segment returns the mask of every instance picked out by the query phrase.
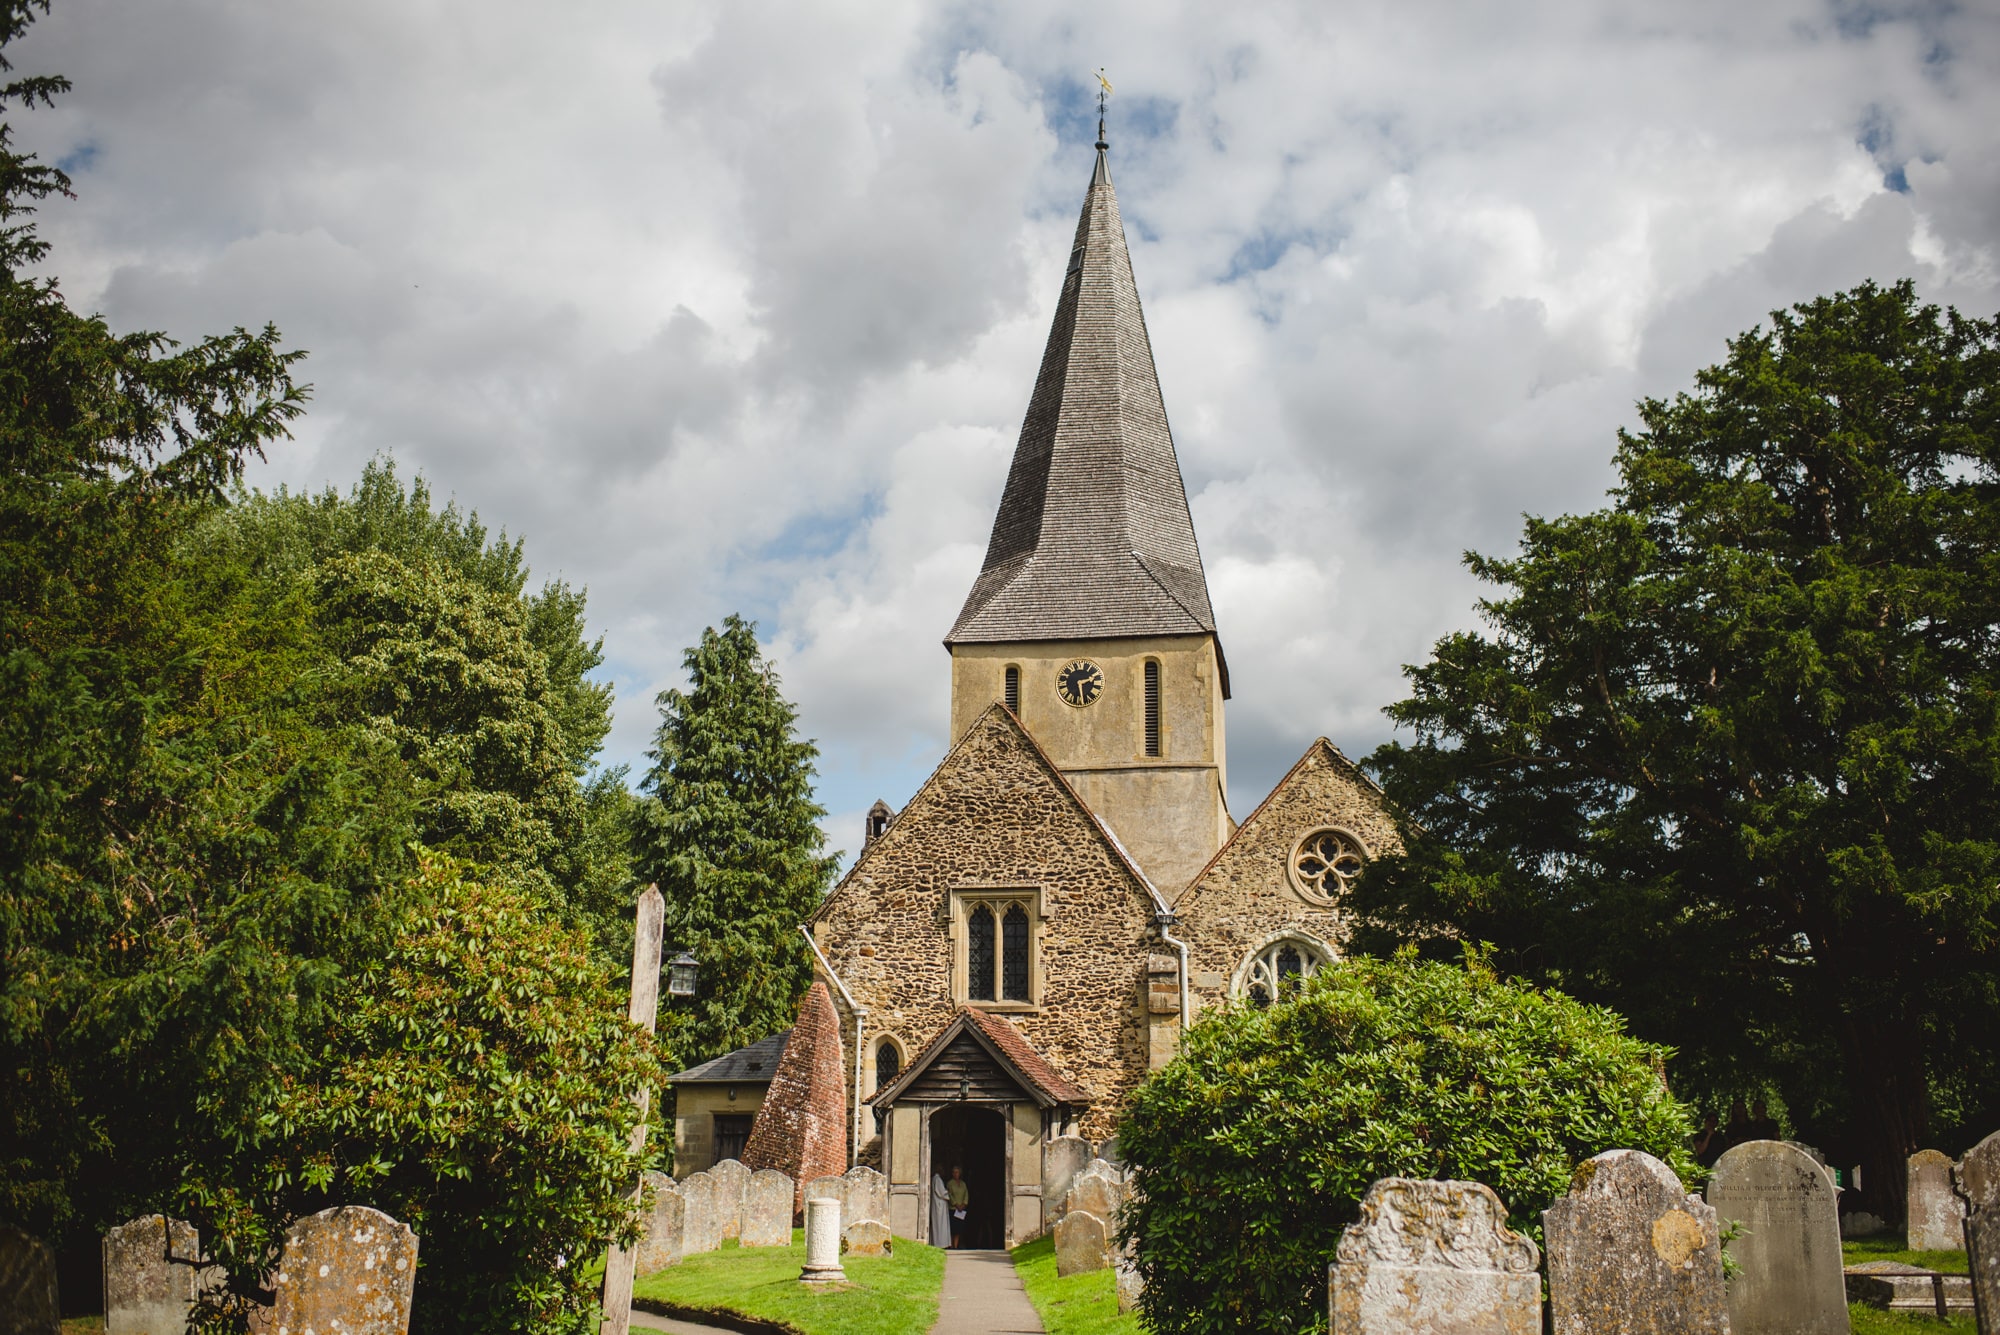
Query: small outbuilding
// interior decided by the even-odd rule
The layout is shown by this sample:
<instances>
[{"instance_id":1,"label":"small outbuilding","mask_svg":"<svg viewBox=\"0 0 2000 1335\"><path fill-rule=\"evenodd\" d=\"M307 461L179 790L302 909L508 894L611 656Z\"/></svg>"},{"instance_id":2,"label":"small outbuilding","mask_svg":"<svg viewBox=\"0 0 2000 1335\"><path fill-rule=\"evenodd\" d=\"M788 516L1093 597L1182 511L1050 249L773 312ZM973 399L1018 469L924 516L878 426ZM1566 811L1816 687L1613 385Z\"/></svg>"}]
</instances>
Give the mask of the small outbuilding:
<instances>
[{"instance_id":1,"label":"small outbuilding","mask_svg":"<svg viewBox=\"0 0 2000 1335\"><path fill-rule=\"evenodd\" d=\"M675 1094L675 1176L679 1178L705 1170L726 1159L741 1159L750 1136L755 1116L763 1104L792 1032L788 1029L668 1077Z\"/></svg>"}]
</instances>

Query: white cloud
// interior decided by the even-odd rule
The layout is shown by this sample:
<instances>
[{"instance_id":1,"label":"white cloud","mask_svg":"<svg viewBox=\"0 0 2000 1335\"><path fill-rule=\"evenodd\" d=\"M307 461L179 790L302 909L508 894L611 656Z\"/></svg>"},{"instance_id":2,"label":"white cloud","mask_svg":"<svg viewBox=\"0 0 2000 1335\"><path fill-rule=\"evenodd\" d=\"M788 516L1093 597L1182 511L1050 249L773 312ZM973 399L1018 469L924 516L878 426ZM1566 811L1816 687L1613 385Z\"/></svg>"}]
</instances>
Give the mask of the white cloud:
<instances>
[{"instance_id":1,"label":"white cloud","mask_svg":"<svg viewBox=\"0 0 2000 1335\"><path fill-rule=\"evenodd\" d=\"M1768 309L1863 280L1914 276L1927 296L1985 315L2000 305L2000 30L1976 7L1834 3L1314 5L967 3L604 3L551 15L517 3L62 0L14 54L23 70L69 73L77 91L20 124L23 143L75 163L79 198L44 211L68 292L118 325L192 334L271 319L313 354L314 414L260 479L344 484L382 450L528 540L537 569L588 585L621 696L614 758L637 758L684 644L732 609L759 617L824 759L835 843L852 848L859 814L876 795L899 803L942 753L949 672L939 643L978 564L1089 171L1091 69L1111 66L1114 168L1234 678L1231 796L1240 812L1323 730L1356 755L1383 737L1401 666L1471 615L1462 548L1508 549L1521 514L1595 505L1634 398L1674 391Z\"/></svg>"}]
</instances>

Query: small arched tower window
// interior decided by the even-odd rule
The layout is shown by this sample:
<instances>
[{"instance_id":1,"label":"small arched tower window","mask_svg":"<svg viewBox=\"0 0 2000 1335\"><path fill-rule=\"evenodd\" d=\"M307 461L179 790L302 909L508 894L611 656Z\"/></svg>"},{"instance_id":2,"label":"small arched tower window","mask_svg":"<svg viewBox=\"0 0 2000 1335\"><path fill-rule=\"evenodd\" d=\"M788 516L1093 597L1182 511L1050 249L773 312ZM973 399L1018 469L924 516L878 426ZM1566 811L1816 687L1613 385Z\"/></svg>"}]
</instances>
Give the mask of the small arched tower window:
<instances>
[{"instance_id":1,"label":"small arched tower window","mask_svg":"<svg viewBox=\"0 0 2000 1335\"><path fill-rule=\"evenodd\" d=\"M893 1041L885 1038L878 1045L876 1052L876 1088L881 1089L886 1087L900 1075L901 1055Z\"/></svg>"},{"instance_id":2,"label":"small arched tower window","mask_svg":"<svg viewBox=\"0 0 2000 1335\"><path fill-rule=\"evenodd\" d=\"M877 800L870 809L866 821L864 839L864 848L883 835L893 821L895 813L884 801Z\"/></svg>"},{"instance_id":3,"label":"small arched tower window","mask_svg":"<svg viewBox=\"0 0 2000 1335\"><path fill-rule=\"evenodd\" d=\"M1020 687L1021 673L1019 667L1010 665L1005 669L1004 680L1004 702L1008 710L1018 716L1020 709Z\"/></svg>"},{"instance_id":4,"label":"small arched tower window","mask_svg":"<svg viewBox=\"0 0 2000 1335\"><path fill-rule=\"evenodd\" d=\"M1162 754L1161 741L1160 663L1149 659L1144 663L1144 752L1147 757L1157 757Z\"/></svg>"},{"instance_id":5,"label":"small arched tower window","mask_svg":"<svg viewBox=\"0 0 2000 1335\"><path fill-rule=\"evenodd\" d=\"M995 1001L995 917L989 905L981 904L974 909L968 921L968 995L971 1000Z\"/></svg>"}]
</instances>

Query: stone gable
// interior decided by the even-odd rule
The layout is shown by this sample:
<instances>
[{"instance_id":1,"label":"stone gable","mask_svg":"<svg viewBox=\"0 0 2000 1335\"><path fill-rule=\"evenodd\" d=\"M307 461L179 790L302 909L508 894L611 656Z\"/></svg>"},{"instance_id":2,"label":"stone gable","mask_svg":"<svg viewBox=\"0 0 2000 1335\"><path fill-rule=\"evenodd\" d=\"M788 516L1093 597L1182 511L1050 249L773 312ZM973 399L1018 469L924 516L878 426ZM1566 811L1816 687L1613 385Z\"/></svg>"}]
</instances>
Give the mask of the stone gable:
<instances>
[{"instance_id":1,"label":"stone gable","mask_svg":"<svg viewBox=\"0 0 2000 1335\"><path fill-rule=\"evenodd\" d=\"M1325 738L1317 740L1174 904L1179 921L1175 934L1189 944L1191 1006L1225 1000L1232 979L1249 956L1288 931L1338 949L1347 931L1341 915L1298 888L1289 869L1302 837L1329 826L1353 836L1371 857L1401 850L1388 802L1371 782Z\"/></svg>"},{"instance_id":2,"label":"stone gable","mask_svg":"<svg viewBox=\"0 0 2000 1335\"><path fill-rule=\"evenodd\" d=\"M1120 1105L1148 1070L1142 988L1146 955L1159 948L1153 925L1156 904L1149 888L1031 738L1005 710L994 706L977 721L886 831L870 844L812 921L815 940L848 992L867 1010L864 1098L873 1092L874 1049L885 1034L897 1039L906 1061L956 1016L952 891L998 887L1034 889L1039 900L1039 1004L1003 1003L980 1008L1009 1022L1057 1071L1089 1092L1093 1103L1082 1125L1092 1139L1109 1136ZM843 1028L851 1034L853 1017L842 1007Z\"/></svg>"}]
</instances>

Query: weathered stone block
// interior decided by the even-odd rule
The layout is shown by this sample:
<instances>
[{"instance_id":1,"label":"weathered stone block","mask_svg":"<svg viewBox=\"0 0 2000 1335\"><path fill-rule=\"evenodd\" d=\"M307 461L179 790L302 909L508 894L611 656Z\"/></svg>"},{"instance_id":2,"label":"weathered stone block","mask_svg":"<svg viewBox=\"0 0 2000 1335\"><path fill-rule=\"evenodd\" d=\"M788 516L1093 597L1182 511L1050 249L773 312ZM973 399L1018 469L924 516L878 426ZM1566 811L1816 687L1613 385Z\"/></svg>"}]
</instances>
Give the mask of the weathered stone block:
<instances>
[{"instance_id":1,"label":"weathered stone block","mask_svg":"<svg viewBox=\"0 0 2000 1335\"><path fill-rule=\"evenodd\" d=\"M732 1158L716 1164L707 1171L714 1186L714 1211L720 1239L740 1238L744 1202L753 1171L744 1164Z\"/></svg>"},{"instance_id":2,"label":"weathered stone block","mask_svg":"<svg viewBox=\"0 0 2000 1335\"><path fill-rule=\"evenodd\" d=\"M102 1243L106 1335L185 1335L188 1313L209 1275L199 1262L198 1233L192 1225L153 1214L107 1230Z\"/></svg>"},{"instance_id":3,"label":"weathered stone block","mask_svg":"<svg viewBox=\"0 0 2000 1335\"><path fill-rule=\"evenodd\" d=\"M1126 1187L1121 1174L1109 1163L1099 1158L1075 1177L1063 1203L1062 1214L1081 1209L1115 1224L1126 1197Z\"/></svg>"},{"instance_id":4,"label":"weathered stone block","mask_svg":"<svg viewBox=\"0 0 2000 1335\"><path fill-rule=\"evenodd\" d=\"M2000 1335L2000 1132L1994 1132L1966 1153L1954 1170L1954 1187L1968 1208L1965 1232L1971 1281L1979 1314L1979 1335Z\"/></svg>"},{"instance_id":5,"label":"weathered stone block","mask_svg":"<svg viewBox=\"0 0 2000 1335\"><path fill-rule=\"evenodd\" d=\"M740 1240L743 1247L782 1247L790 1244L795 1184L786 1174L772 1170L760 1170L751 1177L742 1210Z\"/></svg>"},{"instance_id":6,"label":"weathered stone block","mask_svg":"<svg viewBox=\"0 0 2000 1335\"><path fill-rule=\"evenodd\" d=\"M1943 1292L1947 1314L1968 1314L1974 1311L1970 1278L1962 1275L1940 1275L1936 1272L1899 1262L1876 1261L1845 1267L1845 1294L1850 1303L1863 1303L1882 1310L1905 1311L1935 1315L1940 1288Z\"/></svg>"},{"instance_id":7,"label":"weathered stone block","mask_svg":"<svg viewBox=\"0 0 2000 1335\"><path fill-rule=\"evenodd\" d=\"M1937 1150L1922 1150L1907 1159L1908 1184L1907 1188L1906 1245L1911 1250L1961 1250L1965 1245L1964 1206L1952 1190L1951 1175L1954 1162Z\"/></svg>"},{"instance_id":8,"label":"weathered stone block","mask_svg":"<svg viewBox=\"0 0 2000 1335\"><path fill-rule=\"evenodd\" d=\"M0 1225L0 1335L60 1335L60 1313L55 1255L46 1244L15 1227Z\"/></svg>"},{"instance_id":9,"label":"weathered stone block","mask_svg":"<svg viewBox=\"0 0 2000 1335\"><path fill-rule=\"evenodd\" d=\"M1744 1225L1745 1233L1730 1243L1730 1254L1741 1264L1741 1273L1727 1283L1727 1297L1732 1335L1848 1335L1850 1328L1844 1286L1835 1189L1828 1172L1803 1149L1778 1141L1750 1141L1729 1150L1716 1162L1705 1196L1726 1229L1733 1220Z\"/></svg>"},{"instance_id":10,"label":"weathered stone block","mask_svg":"<svg viewBox=\"0 0 2000 1335\"><path fill-rule=\"evenodd\" d=\"M1569 1193L1544 1212L1550 1302L1554 1335L1708 1335L1726 1326L1726 1304L1716 1212L1705 1201L1686 1192L1675 1173L1656 1158L1636 1150L1614 1150L1587 1160L1574 1174Z\"/></svg>"},{"instance_id":11,"label":"weathered stone block","mask_svg":"<svg viewBox=\"0 0 2000 1335\"><path fill-rule=\"evenodd\" d=\"M722 1226L717 1207L717 1190L714 1178L708 1172L698 1172L685 1178L678 1184L684 1204L683 1252L686 1256L716 1251L722 1242Z\"/></svg>"},{"instance_id":12,"label":"weathered stone block","mask_svg":"<svg viewBox=\"0 0 2000 1335\"><path fill-rule=\"evenodd\" d=\"M1360 1219L1344 1231L1331 1272L1329 1305L1332 1335L1539 1335L1541 1324L1539 1254L1532 1241L1507 1229L1503 1205L1491 1189L1479 1183L1388 1178L1374 1183L1361 1203Z\"/></svg>"},{"instance_id":13,"label":"weathered stone block","mask_svg":"<svg viewBox=\"0 0 2000 1335\"><path fill-rule=\"evenodd\" d=\"M378 1210L363 1206L333 1207L291 1223L273 1285L277 1302L270 1322L277 1335L408 1335L419 1242L410 1228Z\"/></svg>"},{"instance_id":14,"label":"weathered stone block","mask_svg":"<svg viewBox=\"0 0 2000 1335\"><path fill-rule=\"evenodd\" d=\"M1111 1264L1115 1229L1105 1218L1073 1206L1064 1212L1054 1231L1054 1243L1059 1277L1105 1269Z\"/></svg>"},{"instance_id":15,"label":"weathered stone block","mask_svg":"<svg viewBox=\"0 0 2000 1335\"><path fill-rule=\"evenodd\" d=\"M1043 1229L1052 1229L1061 1216L1064 1200L1076 1175L1085 1169L1095 1156L1089 1141L1077 1136L1056 1136L1045 1141L1043 1154L1042 1197L1044 1213Z\"/></svg>"},{"instance_id":16,"label":"weathered stone block","mask_svg":"<svg viewBox=\"0 0 2000 1335\"><path fill-rule=\"evenodd\" d=\"M680 1188L671 1177L656 1173L646 1173L645 1179L653 1194L653 1204L647 1218L645 1231L636 1247L635 1272L645 1274L680 1263L684 1254L686 1203Z\"/></svg>"},{"instance_id":17,"label":"weathered stone block","mask_svg":"<svg viewBox=\"0 0 2000 1335\"><path fill-rule=\"evenodd\" d=\"M882 1173L868 1166L856 1165L841 1176L845 1186L843 1194L843 1217L849 1221L868 1220L887 1222L889 1215L889 1181Z\"/></svg>"},{"instance_id":18,"label":"weathered stone block","mask_svg":"<svg viewBox=\"0 0 2000 1335\"><path fill-rule=\"evenodd\" d=\"M892 1238L888 1226L879 1220L863 1219L847 1223L842 1230L842 1245L847 1254L865 1256L886 1256L892 1254Z\"/></svg>"},{"instance_id":19,"label":"weathered stone block","mask_svg":"<svg viewBox=\"0 0 2000 1335\"><path fill-rule=\"evenodd\" d=\"M801 1281L812 1284L844 1281L845 1275L840 1260L841 1230L841 1202L836 1198L809 1198L806 1204L805 1238L807 1254L806 1264L801 1273Z\"/></svg>"},{"instance_id":20,"label":"weathered stone block","mask_svg":"<svg viewBox=\"0 0 2000 1335\"><path fill-rule=\"evenodd\" d=\"M1881 1233L1887 1229L1887 1222L1880 1217L1865 1211L1853 1211L1842 1216L1840 1222L1840 1230L1842 1239L1868 1237Z\"/></svg>"}]
</instances>

